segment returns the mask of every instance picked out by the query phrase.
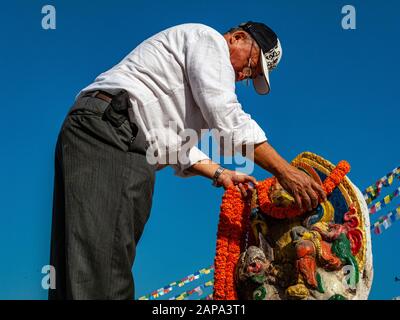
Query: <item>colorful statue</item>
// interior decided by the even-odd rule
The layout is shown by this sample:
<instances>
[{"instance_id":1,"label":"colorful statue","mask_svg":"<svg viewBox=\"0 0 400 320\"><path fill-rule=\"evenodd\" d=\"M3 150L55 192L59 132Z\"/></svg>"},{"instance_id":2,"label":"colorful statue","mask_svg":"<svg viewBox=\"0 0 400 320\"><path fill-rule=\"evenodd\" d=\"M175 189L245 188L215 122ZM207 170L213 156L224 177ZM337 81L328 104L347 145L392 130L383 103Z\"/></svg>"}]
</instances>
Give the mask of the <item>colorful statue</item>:
<instances>
[{"instance_id":1,"label":"colorful statue","mask_svg":"<svg viewBox=\"0 0 400 320\"><path fill-rule=\"evenodd\" d=\"M345 175L349 169L341 162L337 167L315 154L304 152L291 163L309 175L327 191L328 199L311 212L301 214L294 210L294 200L279 184L276 179L268 179L260 184L253 196L251 203L250 225L247 244L245 244L236 266L235 279L237 298L242 299L280 300L285 299L367 299L372 281L372 260L368 209L361 193Z\"/></svg>"}]
</instances>

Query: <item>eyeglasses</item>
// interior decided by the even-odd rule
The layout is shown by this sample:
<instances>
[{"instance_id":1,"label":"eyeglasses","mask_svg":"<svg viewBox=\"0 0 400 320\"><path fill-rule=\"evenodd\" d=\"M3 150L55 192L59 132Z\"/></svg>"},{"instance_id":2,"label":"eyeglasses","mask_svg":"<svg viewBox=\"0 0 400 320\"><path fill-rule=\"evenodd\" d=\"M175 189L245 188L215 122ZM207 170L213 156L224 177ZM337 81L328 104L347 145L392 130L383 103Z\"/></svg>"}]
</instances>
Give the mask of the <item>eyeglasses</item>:
<instances>
[{"instance_id":1,"label":"eyeglasses","mask_svg":"<svg viewBox=\"0 0 400 320\"><path fill-rule=\"evenodd\" d=\"M256 74L256 72L251 66L251 61L252 51L254 43L254 40L252 40L252 42L249 57L248 66L243 68L242 72L245 76L246 82L246 86L250 85L249 84L249 80L253 77L251 76Z\"/></svg>"}]
</instances>

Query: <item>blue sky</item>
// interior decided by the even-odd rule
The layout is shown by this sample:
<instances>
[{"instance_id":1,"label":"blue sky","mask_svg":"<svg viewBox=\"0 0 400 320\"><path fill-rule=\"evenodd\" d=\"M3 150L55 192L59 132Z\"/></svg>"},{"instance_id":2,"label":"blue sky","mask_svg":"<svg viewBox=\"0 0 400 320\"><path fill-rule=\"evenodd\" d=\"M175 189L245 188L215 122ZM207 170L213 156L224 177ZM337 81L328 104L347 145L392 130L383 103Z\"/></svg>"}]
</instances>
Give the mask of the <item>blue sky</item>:
<instances>
[{"instance_id":1,"label":"blue sky","mask_svg":"<svg viewBox=\"0 0 400 320\"><path fill-rule=\"evenodd\" d=\"M248 20L265 22L277 32L283 47L283 58L277 70L271 74L272 92L267 96L258 96L253 90L238 83L237 92L244 109L264 128L271 144L288 160L305 150L317 153L334 162L345 159L353 166L349 177L362 189L400 164L398 136L398 83L400 47L398 40L400 3L393 1L251 1L123 1L18 1L2 3L0 25L1 43L0 62L2 74L0 78L2 123L0 127L1 152L0 219L0 299L46 299L47 293L41 287L41 268L48 263L50 234L53 179L53 152L59 128L76 94L99 74L114 65L144 39L165 28L182 23L197 22L209 25L222 33L231 27ZM153 209L139 246L134 268L137 297L213 263L219 208L222 190L213 188L208 180L198 177L187 179L177 178L168 167L157 174ZM373 236L375 277L370 299L389 299L400 294L400 282L394 282L394 277L400 274L398 240L400 224L395 224L380 236ZM57 29L45 31L41 27L41 7L47 4L55 5L57 12ZM348 3L354 5L357 13L357 30L343 30L341 26L341 8ZM254 174L260 181L270 175L264 171L257 168Z\"/></svg>"}]
</instances>

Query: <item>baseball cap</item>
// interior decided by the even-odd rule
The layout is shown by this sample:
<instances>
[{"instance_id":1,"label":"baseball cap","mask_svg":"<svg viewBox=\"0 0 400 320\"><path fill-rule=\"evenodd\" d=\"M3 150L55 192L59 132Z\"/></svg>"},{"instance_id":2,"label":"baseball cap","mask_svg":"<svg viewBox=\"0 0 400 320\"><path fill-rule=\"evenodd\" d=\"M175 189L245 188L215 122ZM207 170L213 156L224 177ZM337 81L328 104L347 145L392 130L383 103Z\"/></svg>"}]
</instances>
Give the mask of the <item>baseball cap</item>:
<instances>
[{"instance_id":1,"label":"baseball cap","mask_svg":"<svg viewBox=\"0 0 400 320\"><path fill-rule=\"evenodd\" d=\"M266 25L262 23L248 21L238 26L248 33L249 33L259 46L261 50L261 62L263 73L259 75L253 79L253 85L257 93L262 95L270 93L270 83L269 74L272 70L276 68L281 59L282 55L282 50L280 42L275 32Z\"/></svg>"}]
</instances>

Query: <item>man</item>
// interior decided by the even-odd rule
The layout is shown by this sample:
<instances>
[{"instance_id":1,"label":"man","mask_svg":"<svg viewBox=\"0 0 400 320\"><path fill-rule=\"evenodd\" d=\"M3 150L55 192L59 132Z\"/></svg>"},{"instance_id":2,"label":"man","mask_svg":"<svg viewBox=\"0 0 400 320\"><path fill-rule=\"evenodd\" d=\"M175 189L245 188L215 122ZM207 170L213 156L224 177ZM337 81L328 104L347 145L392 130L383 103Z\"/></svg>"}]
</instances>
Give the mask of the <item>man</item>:
<instances>
[{"instance_id":1,"label":"man","mask_svg":"<svg viewBox=\"0 0 400 320\"><path fill-rule=\"evenodd\" d=\"M205 128L216 129L230 137L235 150L242 150L251 145L255 152L246 155L277 177L282 186L295 197L297 204L306 211L317 206L319 199L326 199L321 188L304 174L287 163L267 142L264 132L250 116L243 111L235 93L235 81L251 79L258 94L267 94L270 90L269 73L279 62L282 52L278 38L272 30L262 23L248 22L222 35L210 27L199 24L184 24L162 31L142 43L113 68L98 76L92 84L82 90L64 122L57 144L51 255L51 263L56 269L56 289L49 292L50 299L131 299L134 295L134 284L131 271L137 245L150 212L155 171L162 167L162 161L152 163L150 154L172 166L179 176L201 175L213 180L213 185L227 187L234 185L246 196L245 184L256 183L253 177L225 169L211 160L191 143L181 157L172 162L174 153L181 153L185 141L179 133L189 128L197 132Z\"/></svg>"}]
</instances>

